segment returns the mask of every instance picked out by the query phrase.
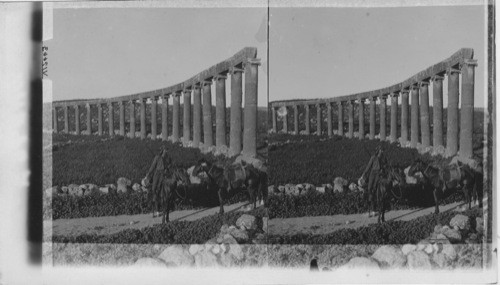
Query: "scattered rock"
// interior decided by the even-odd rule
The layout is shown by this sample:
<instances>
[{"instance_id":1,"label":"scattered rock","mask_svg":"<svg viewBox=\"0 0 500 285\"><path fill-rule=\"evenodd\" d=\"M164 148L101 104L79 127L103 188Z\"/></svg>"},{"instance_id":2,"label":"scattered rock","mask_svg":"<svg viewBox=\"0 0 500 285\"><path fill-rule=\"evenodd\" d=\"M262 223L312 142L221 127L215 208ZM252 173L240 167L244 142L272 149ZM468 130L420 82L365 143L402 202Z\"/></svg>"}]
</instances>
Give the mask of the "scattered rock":
<instances>
[{"instance_id":1,"label":"scattered rock","mask_svg":"<svg viewBox=\"0 0 500 285\"><path fill-rule=\"evenodd\" d=\"M406 258L403 253L402 250L393 246L388 245L384 245L377 249L372 256L372 258L376 260L381 264L385 264L391 267L398 268L403 267L406 263Z\"/></svg>"},{"instance_id":2,"label":"scattered rock","mask_svg":"<svg viewBox=\"0 0 500 285\"><path fill-rule=\"evenodd\" d=\"M376 261L369 258L363 257L354 257L345 265L344 266L345 268L352 269L366 268L367 269L380 269L379 265Z\"/></svg>"},{"instance_id":3,"label":"scattered rock","mask_svg":"<svg viewBox=\"0 0 500 285\"><path fill-rule=\"evenodd\" d=\"M68 184L68 193L69 195L78 196L83 196L84 192L84 190L78 185L74 184L70 184L69 186Z\"/></svg>"},{"instance_id":4,"label":"scattered rock","mask_svg":"<svg viewBox=\"0 0 500 285\"><path fill-rule=\"evenodd\" d=\"M447 238L448 239L452 242L457 242L461 241L462 237L459 231L454 229L446 229L443 233Z\"/></svg>"},{"instance_id":5,"label":"scattered rock","mask_svg":"<svg viewBox=\"0 0 500 285\"><path fill-rule=\"evenodd\" d=\"M450 226L454 228L457 227L462 230L469 230L470 228L470 224L469 219L468 217L464 215L459 214L457 215L451 219L450 224Z\"/></svg>"},{"instance_id":6,"label":"scattered rock","mask_svg":"<svg viewBox=\"0 0 500 285\"><path fill-rule=\"evenodd\" d=\"M196 244L192 244L191 246L190 244L189 250L188 250L191 255L195 255L198 251L203 250L204 246L202 245Z\"/></svg>"},{"instance_id":7,"label":"scattered rock","mask_svg":"<svg viewBox=\"0 0 500 285\"><path fill-rule=\"evenodd\" d=\"M409 269L426 270L428 270L432 268L429 256L425 253L422 251L413 251L408 254L407 258L407 262Z\"/></svg>"},{"instance_id":8,"label":"scattered rock","mask_svg":"<svg viewBox=\"0 0 500 285\"><path fill-rule=\"evenodd\" d=\"M129 179L122 177L120 177L117 181L117 192L124 193L128 192L128 190L131 185L131 181Z\"/></svg>"},{"instance_id":9,"label":"scattered rock","mask_svg":"<svg viewBox=\"0 0 500 285\"><path fill-rule=\"evenodd\" d=\"M173 245L168 247L157 257L167 263L171 263L176 266L189 266L193 265L194 261L192 256L190 255L188 251L183 248L182 246L177 245Z\"/></svg>"},{"instance_id":10,"label":"scattered rock","mask_svg":"<svg viewBox=\"0 0 500 285\"><path fill-rule=\"evenodd\" d=\"M435 253L432 257L432 261L440 268L444 268L447 264L447 260L448 261L446 257L443 253Z\"/></svg>"},{"instance_id":11,"label":"scattered rock","mask_svg":"<svg viewBox=\"0 0 500 285\"><path fill-rule=\"evenodd\" d=\"M349 190L352 191L357 191L358 189L357 185L355 183L351 183L349 186Z\"/></svg>"},{"instance_id":12,"label":"scattered rock","mask_svg":"<svg viewBox=\"0 0 500 285\"><path fill-rule=\"evenodd\" d=\"M443 249L440 251L450 260L455 260L457 256L457 254L455 248L452 244L448 243L445 243L441 246L443 246Z\"/></svg>"},{"instance_id":13,"label":"scattered rock","mask_svg":"<svg viewBox=\"0 0 500 285\"><path fill-rule=\"evenodd\" d=\"M283 187L285 188L284 190L285 194L292 195L296 196L300 194L301 191L302 190L295 185L291 184L287 184Z\"/></svg>"},{"instance_id":14,"label":"scattered rock","mask_svg":"<svg viewBox=\"0 0 500 285\"><path fill-rule=\"evenodd\" d=\"M257 227L256 219L254 216L246 214L244 214L239 218L238 218L236 222L236 226L243 230L255 230Z\"/></svg>"},{"instance_id":15,"label":"scattered rock","mask_svg":"<svg viewBox=\"0 0 500 285\"><path fill-rule=\"evenodd\" d=\"M417 250L417 246L413 244L405 244L405 246L404 244L402 248L401 246L401 252L405 255L409 255L407 254L413 251Z\"/></svg>"},{"instance_id":16,"label":"scattered rock","mask_svg":"<svg viewBox=\"0 0 500 285\"><path fill-rule=\"evenodd\" d=\"M217 257L211 252L207 250L203 250L203 251L198 252L198 254L194 256L196 266L202 267L215 266L217 265Z\"/></svg>"},{"instance_id":17,"label":"scattered rock","mask_svg":"<svg viewBox=\"0 0 500 285\"><path fill-rule=\"evenodd\" d=\"M337 177L334 179L333 186L333 191L336 192L340 193L344 191L344 186L345 188L348 184L348 181L345 179L341 177Z\"/></svg>"},{"instance_id":18,"label":"scattered rock","mask_svg":"<svg viewBox=\"0 0 500 285\"><path fill-rule=\"evenodd\" d=\"M137 183L134 183L132 187L133 190L137 192L140 191L141 191L141 185Z\"/></svg>"},{"instance_id":19,"label":"scattered rock","mask_svg":"<svg viewBox=\"0 0 500 285\"><path fill-rule=\"evenodd\" d=\"M158 258L150 258L144 257L146 258L139 258L134 264L134 266L145 267L166 267L167 265L164 261Z\"/></svg>"}]
</instances>

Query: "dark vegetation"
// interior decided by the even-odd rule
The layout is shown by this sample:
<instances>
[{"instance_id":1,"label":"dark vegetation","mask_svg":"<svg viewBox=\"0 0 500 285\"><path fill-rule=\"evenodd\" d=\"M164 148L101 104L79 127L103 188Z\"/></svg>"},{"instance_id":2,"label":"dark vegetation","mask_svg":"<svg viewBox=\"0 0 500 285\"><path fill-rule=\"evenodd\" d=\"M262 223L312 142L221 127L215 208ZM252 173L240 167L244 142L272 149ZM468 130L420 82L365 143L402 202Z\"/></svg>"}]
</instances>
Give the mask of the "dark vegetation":
<instances>
[{"instance_id":1,"label":"dark vegetation","mask_svg":"<svg viewBox=\"0 0 500 285\"><path fill-rule=\"evenodd\" d=\"M317 216L336 215L340 214L345 215L361 213L367 213L369 210L369 204L366 198L362 192L324 193L312 192L301 196L281 195L274 195L270 196L268 201L269 213L269 218L285 218L311 216ZM399 200L393 198L389 201L388 210L399 210L414 209L433 206L434 202L431 189L424 191L418 187L412 187L403 189L403 198ZM460 192L451 195L445 199L441 200L441 205L448 204L454 202L463 201L463 196Z\"/></svg>"},{"instance_id":2,"label":"dark vegetation","mask_svg":"<svg viewBox=\"0 0 500 285\"><path fill-rule=\"evenodd\" d=\"M221 215L213 215L194 221L173 221L166 224L160 224L142 229L130 229L124 230L118 233L108 235L86 234L75 236L60 236L56 235L52 237L52 242L73 243L117 243L124 244L128 243L151 244L202 244L217 236L220 229L223 224L234 224L239 217L245 213L242 212L232 212ZM262 227L262 218L265 214L265 209L255 209L246 213L258 217L258 227Z\"/></svg>"},{"instance_id":3,"label":"dark vegetation","mask_svg":"<svg viewBox=\"0 0 500 285\"><path fill-rule=\"evenodd\" d=\"M147 193L143 192L131 192L127 193L122 193L102 195L98 194L80 197L70 196L54 196L52 199L52 219L64 219L107 216L144 214L153 212L152 203L149 202ZM185 194L187 198L183 201L176 201L174 210L200 209L218 206L219 203L216 189L208 188L206 184L193 184L188 187ZM250 200L247 192L242 191L231 197L226 204L231 204Z\"/></svg>"},{"instance_id":4,"label":"dark vegetation","mask_svg":"<svg viewBox=\"0 0 500 285\"><path fill-rule=\"evenodd\" d=\"M271 244L380 244L407 244L405 243L416 244L421 240L426 238L433 232L434 228L437 224L446 225L458 213L450 211L445 213L427 215L410 221L391 221L381 224L375 224L355 229L342 229L326 235L299 234L291 236L282 236L268 235L268 241ZM476 217L481 217L481 210L477 209L468 210L460 214L468 216L473 222Z\"/></svg>"}]
</instances>

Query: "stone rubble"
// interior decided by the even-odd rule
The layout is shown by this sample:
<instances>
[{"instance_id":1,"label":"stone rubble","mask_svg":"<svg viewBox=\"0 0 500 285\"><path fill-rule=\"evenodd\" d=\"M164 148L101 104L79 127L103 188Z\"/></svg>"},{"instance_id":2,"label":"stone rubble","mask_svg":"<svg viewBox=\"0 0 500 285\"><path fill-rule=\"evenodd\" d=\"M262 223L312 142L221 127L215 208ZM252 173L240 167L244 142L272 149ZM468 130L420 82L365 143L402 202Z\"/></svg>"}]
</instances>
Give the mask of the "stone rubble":
<instances>
[{"instance_id":1,"label":"stone rubble","mask_svg":"<svg viewBox=\"0 0 500 285\"><path fill-rule=\"evenodd\" d=\"M262 228L257 225L260 218L247 214L243 214L234 225L223 224L217 236L203 244L179 245L170 245L165 249L156 257L141 258L136 261L135 266L140 266L149 264L154 265L170 267L236 267L252 265L263 266L267 264L267 254L266 235Z\"/></svg>"},{"instance_id":2,"label":"stone rubble","mask_svg":"<svg viewBox=\"0 0 500 285\"><path fill-rule=\"evenodd\" d=\"M417 244L405 244L401 246L395 245L384 245L379 247L370 257L362 256L353 258L342 268L372 268L393 269L404 268L416 270L443 269L452 269L458 267L467 267L480 268L481 262L481 244L479 239L483 234L482 218L476 218L477 222L475 228L471 227L470 218L461 214L457 214L451 220L449 225L436 225L433 231L428 238L421 241Z\"/></svg>"}]
</instances>

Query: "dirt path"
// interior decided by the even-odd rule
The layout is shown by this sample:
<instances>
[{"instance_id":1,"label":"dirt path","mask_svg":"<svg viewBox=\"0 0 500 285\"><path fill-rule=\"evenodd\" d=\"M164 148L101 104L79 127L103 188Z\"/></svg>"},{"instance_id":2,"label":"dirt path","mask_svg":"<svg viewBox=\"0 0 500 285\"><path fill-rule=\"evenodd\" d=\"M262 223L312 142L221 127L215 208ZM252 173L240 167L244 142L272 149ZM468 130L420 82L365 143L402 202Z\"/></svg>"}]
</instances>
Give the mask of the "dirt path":
<instances>
[{"instance_id":1,"label":"dirt path","mask_svg":"<svg viewBox=\"0 0 500 285\"><path fill-rule=\"evenodd\" d=\"M350 215L319 216L277 219L270 219L268 222L268 233L274 235L292 235L300 233L303 234L327 234L342 229L350 228L352 229L377 223L377 217L368 218L367 214L353 214ZM430 208L411 210L397 210L384 213L386 221L398 220L403 221L407 221L412 220L418 217L434 213L434 207L428 207ZM440 211L443 212L451 210L455 210L463 203L456 203L440 206Z\"/></svg>"},{"instance_id":2,"label":"dirt path","mask_svg":"<svg viewBox=\"0 0 500 285\"><path fill-rule=\"evenodd\" d=\"M137 215L125 215L81 218L73 219L59 219L52 221L44 221L44 236L49 238L51 233L54 235L75 236L83 234L96 234L103 235L112 234L127 229L139 229L161 223L161 217L152 218L152 214L141 214ZM169 216L170 221L194 221L204 217L219 213L219 206L211 208L198 210L183 210L171 212ZM245 211L249 202L242 202L224 206L225 212L240 211Z\"/></svg>"}]
</instances>

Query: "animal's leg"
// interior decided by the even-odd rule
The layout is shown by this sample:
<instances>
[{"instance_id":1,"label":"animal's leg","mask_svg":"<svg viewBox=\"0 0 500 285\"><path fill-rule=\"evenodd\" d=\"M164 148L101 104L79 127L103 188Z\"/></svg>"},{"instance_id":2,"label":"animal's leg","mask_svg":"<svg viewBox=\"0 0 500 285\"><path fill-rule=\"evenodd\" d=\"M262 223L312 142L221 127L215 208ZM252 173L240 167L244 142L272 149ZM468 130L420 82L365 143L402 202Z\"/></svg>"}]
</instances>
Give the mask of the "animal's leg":
<instances>
[{"instance_id":1,"label":"animal's leg","mask_svg":"<svg viewBox=\"0 0 500 285\"><path fill-rule=\"evenodd\" d=\"M250 201L251 204L253 204L253 209L257 208L256 207L256 187L255 182L253 179L249 179L248 184L248 189Z\"/></svg>"},{"instance_id":2,"label":"animal's leg","mask_svg":"<svg viewBox=\"0 0 500 285\"><path fill-rule=\"evenodd\" d=\"M224 212L223 203L224 205L223 196L223 188L219 188L218 193L219 201L220 205L220 209L219 214L221 214L221 216Z\"/></svg>"},{"instance_id":3,"label":"animal's leg","mask_svg":"<svg viewBox=\"0 0 500 285\"><path fill-rule=\"evenodd\" d=\"M434 188L433 193L435 204L435 214L438 214L439 212L439 197L440 199L439 190L436 188Z\"/></svg>"}]
</instances>

